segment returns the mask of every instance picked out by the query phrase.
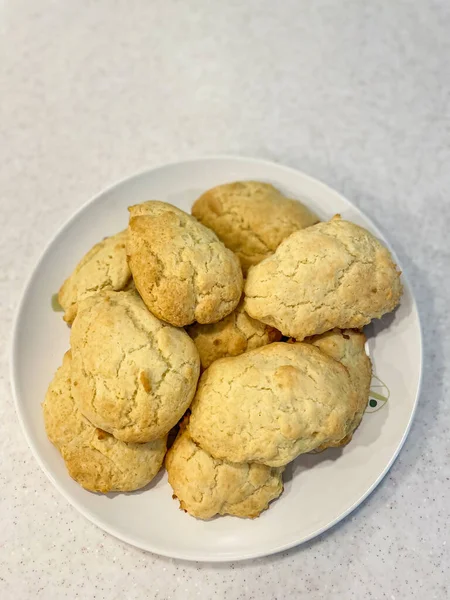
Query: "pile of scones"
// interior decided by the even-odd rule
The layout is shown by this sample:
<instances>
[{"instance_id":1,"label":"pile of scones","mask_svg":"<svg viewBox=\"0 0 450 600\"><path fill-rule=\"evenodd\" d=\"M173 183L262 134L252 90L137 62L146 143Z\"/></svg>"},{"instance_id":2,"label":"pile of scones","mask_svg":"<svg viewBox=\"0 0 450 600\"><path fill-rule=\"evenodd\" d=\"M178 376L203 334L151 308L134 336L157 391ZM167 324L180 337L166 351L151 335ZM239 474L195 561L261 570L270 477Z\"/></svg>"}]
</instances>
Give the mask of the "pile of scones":
<instances>
[{"instance_id":1,"label":"pile of scones","mask_svg":"<svg viewBox=\"0 0 450 600\"><path fill-rule=\"evenodd\" d=\"M367 403L372 371L361 327L397 307L402 293L400 273L387 249L369 231L337 216L323 223L300 201L288 198L270 184L251 181L223 184L204 193L192 206L192 216L165 202L151 201L129 207L129 228L99 242L84 256L59 290L58 299L71 330L70 346L48 389L43 405L46 434L62 455L71 477L88 490L101 493L132 491L146 486L165 464L170 484L181 508L201 520L224 514L255 518L283 491L282 474L285 466L301 454L346 445L361 422Z\"/></svg>"}]
</instances>

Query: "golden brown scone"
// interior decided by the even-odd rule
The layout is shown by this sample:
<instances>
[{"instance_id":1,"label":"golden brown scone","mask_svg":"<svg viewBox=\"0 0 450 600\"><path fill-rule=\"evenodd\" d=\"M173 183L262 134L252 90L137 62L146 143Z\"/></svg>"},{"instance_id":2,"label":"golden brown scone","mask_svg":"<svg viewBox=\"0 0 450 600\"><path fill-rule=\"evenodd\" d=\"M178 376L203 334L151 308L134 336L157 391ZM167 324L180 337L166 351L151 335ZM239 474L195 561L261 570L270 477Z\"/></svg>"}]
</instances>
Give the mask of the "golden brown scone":
<instances>
[{"instance_id":1,"label":"golden brown scone","mask_svg":"<svg viewBox=\"0 0 450 600\"><path fill-rule=\"evenodd\" d=\"M196 219L170 204L153 201L130 207L129 233L127 247L129 263L136 287L149 310L160 319L179 327L195 322L204 323L217 322L233 311L240 299L243 287L242 271L236 256L219 241L215 233L200 224Z\"/></svg>"},{"instance_id":2,"label":"golden brown scone","mask_svg":"<svg viewBox=\"0 0 450 600\"><path fill-rule=\"evenodd\" d=\"M318 217L299 201L287 198L272 185L255 181L242 181L217 186L204 193L193 205L192 214L202 223L214 231L227 247L237 254L245 274L249 267L256 264L274 252L280 243L293 232L319 222Z\"/></svg>"},{"instance_id":3,"label":"golden brown scone","mask_svg":"<svg viewBox=\"0 0 450 600\"><path fill-rule=\"evenodd\" d=\"M72 357L70 350L64 354L62 365L56 372L52 381L49 386L45 399L42 405L46 430L49 440L60 450L74 439L92 428L92 424L79 412L74 404L73 398L71 394L71 387L70 378Z\"/></svg>"},{"instance_id":4,"label":"golden brown scone","mask_svg":"<svg viewBox=\"0 0 450 600\"><path fill-rule=\"evenodd\" d=\"M402 291L399 271L393 261L390 253L373 235L363 228L347 221L337 218L294 233L282 243L273 255L251 269L246 280L244 308L249 315L278 329L286 336L292 336L299 342L308 336L322 333L334 328L359 328L393 310L399 303Z\"/></svg>"},{"instance_id":5,"label":"golden brown scone","mask_svg":"<svg viewBox=\"0 0 450 600\"><path fill-rule=\"evenodd\" d=\"M193 340L199 352L202 368L206 369L217 359L229 356L237 356L245 352L281 339L281 333L275 329L248 316L243 307L243 298L236 309L229 315L217 323L211 324L200 324L196 323L186 328L187 332Z\"/></svg>"},{"instance_id":6,"label":"golden brown scone","mask_svg":"<svg viewBox=\"0 0 450 600\"><path fill-rule=\"evenodd\" d=\"M144 444L124 443L102 430L94 427L78 410L74 401L71 390L71 355L69 351L64 357L62 366L58 369L48 389L43 406L44 420L47 433L50 440L62 454L71 477L88 490L105 493L112 491L130 491L138 489L148 484L158 472L162 464L166 449L166 437Z\"/></svg>"},{"instance_id":7,"label":"golden brown scone","mask_svg":"<svg viewBox=\"0 0 450 600\"><path fill-rule=\"evenodd\" d=\"M185 331L162 322L149 312L136 292L106 292L89 298L81 303L71 331L71 343L73 360L72 371L72 392L79 409L94 425L112 434L118 439L128 442L147 442L165 436L184 414L194 395L199 375L200 361L196 347Z\"/></svg>"},{"instance_id":8,"label":"golden brown scone","mask_svg":"<svg viewBox=\"0 0 450 600\"><path fill-rule=\"evenodd\" d=\"M320 335L307 338L305 342L311 343L327 355L340 362L347 368L357 394L357 409L350 429L346 436L340 441L326 444L316 449L317 452L331 446L344 446L350 442L354 432L361 422L367 405L372 375L372 368L371 361L365 351L366 336L363 332L348 329L344 330L335 329Z\"/></svg>"},{"instance_id":9,"label":"golden brown scone","mask_svg":"<svg viewBox=\"0 0 450 600\"><path fill-rule=\"evenodd\" d=\"M212 364L202 375L192 407L189 427L192 438L215 458L235 462L258 462L271 466L284 466L298 455L313 450L322 444L336 442L343 439L352 425L357 408L357 398L347 370L344 366L310 344L299 343L289 344L281 342L265 346L236 357L220 359Z\"/></svg>"},{"instance_id":10,"label":"golden brown scone","mask_svg":"<svg viewBox=\"0 0 450 600\"><path fill-rule=\"evenodd\" d=\"M283 469L252 463L237 464L215 459L192 440L187 429L183 428L166 456L165 464L168 474L168 480L174 491L174 496L178 498L181 508L193 516L202 519L209 519L216 515L228 514L240 517L255 518L264 510L268 508L269 502L279 496L284 488L281 477Z\"/></svg>"},{"instance_id":11,"label":"golden brown scone","mask_svg":"<svg viewBox=\"0 0 450 600\"><path fill-rule=\"evenodd\" d=\"M106 238L94 246L80 261L73 272L61 287L58 296L58 301L65 312L64 319L67 323L72 323L76 315L79 302L88 297L102 290L109 290L120 291L125 289L131 278L131 273L127 262L125 241L127 234L127 230Z\"/></svg>"}]
</instances>

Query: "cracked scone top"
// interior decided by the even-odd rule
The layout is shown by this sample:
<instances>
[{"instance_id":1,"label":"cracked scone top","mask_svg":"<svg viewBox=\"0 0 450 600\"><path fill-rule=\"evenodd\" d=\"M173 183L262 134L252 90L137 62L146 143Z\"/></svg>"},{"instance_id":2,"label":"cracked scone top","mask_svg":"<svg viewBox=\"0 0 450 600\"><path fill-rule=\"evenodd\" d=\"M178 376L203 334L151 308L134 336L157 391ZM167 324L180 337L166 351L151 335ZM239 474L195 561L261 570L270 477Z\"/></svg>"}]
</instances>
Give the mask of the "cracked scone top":
<instances>
[{"instance_id":1,"label":"cracked scone top","mask_svg":"<svg viewBox=\"0 0 450 600\"><path fill-rule=\"evenodd\" d=\"M363 332L348 329L344 330L335 329L326 333L308 338L304 341L314 345L327 355L340 362L346 367L357 394L357 409L352 423L346 436L340 441L326 444L315 450L320 451L331 446L344 446L350 442L354 432L362 420L368 402L372 373L372 363L365 350L366 337Z\"/></svg>"},{"instance_id":2,"label":"cracked scone top","mask_svg":"<svg viewBox=\"0 0 450 600\"><path fill-rule=\"evenodd\" d=\"M129 208L130 216L127 249L129 263L136 287L149 310L160 319L179 327L195 322L210 323L218 321L234 310L240 299L243 287L243 277L239 262L234 254L221 243L214 232L205 227L190 215L172 205L156 201L150 201Z\"/></svg>"},{"instance_id":3,"label":"cracked scone top","mask_svg":"<svg viewBox=\"0 0 450 600\"><path fill-rule=\"evenodd\" d=\"M77 409L71 391L71 353L67 352L48 389L43 405L44 421L48 437L60 452L65 462L70 475L87 490L105 493L112 491L132 491L147 485L158 472L162 464L166 449L166 437L145 444L125 443L116 439L111 435L93 426Z\"/></svg>"},{"instance_id":4,"label":"cracked scone top","mask_svg":"<svg viewBox=\"0 0 450 600\"><path fill-rule=\"evenodd\" d=\"M334 219L294 233L281 244L273 255L251 269L246 280L244 306L249 315L278 329L286 336L291 336L300 341L308 336L319 334L334 328L359 328L393 310L399 303L402 291L399 272L388 250L370 233L364 228L339 218Z\"/></svg>"},{"instance_id":5,"label":"cracked scone top","mask_svg":"<svg viewBox=\"0 0 450 600\"><path fill-rule=\"evenodd\" d=\"M311 451L323 444L341 441L351 428L357 407L356 394L347 370L343 365L309 344L299 343L290 344L279 342L256 349L237 357L220 359L212 364L202 375L192 406L189 428L192 438L215 458L236 462L257 462L272 466L284 466L299 454Z\"/></svg>"},{"instance_id":6,"label":"cracked scone top","mask_svg":"<svg viewBox=\"0 0 450 600\"><path fill-rule=\"evenodd\" d=\"M242 181L217 186L204 193L193 205L192 214L202 223L214 231L227 247L237 254L244 272L274 252L280 243L293 232L317 223L319 219L305 206L300 202L286 197L272 185L255 181Z\"/></svg>"},{"instance_id":7,"label":"cracked scone top","mask_svg":"<svg viewBox=\"0 0 450 600\"><path fill-rule=\"evenodd\" d=\"M203 369L208 368L215 360L228 356L237 356L245 352L281 339L281 333L272 327L249 317L243 307L242 299L237 308L229 315L217 323L211 324L200 324L196 323L187 328L187 332L193 340L199 352L201 362Z\"/></svg>"},{"instance_id":8,"label":"cracked scone top","mask_svg":"<svg viewBox=\"0 0 450 600\"><path fill-rule=\"evenodd\" d=\"M192 441L188 429L182 428L174 444L168 452L165 461L169 482L180 503L180 508L186 511L193 516L202 519L209 519L215 516L228 514L240 517L255 518L264 510L268 508L269 502L279 496L283 489L282 468L272 468L265 465L254 463L237 464L215 459Z\"/></svg>"},{"instance_id":9,"label":"cracked scone top","mask_svg":"<svg viewBox=\"0 0 450 600\"><path fill-rule=\"evenodd\" d=\"M128 442L146 442L164 436L178 421L191 403L199 376L200 362L196 347L185 331L162 322L149 312L135 291L101 293L86 300L81 304L71 331L72 363L72 393L81 412L96 426L111 433L118 439Z\"/></svg>"},{"instance_id":10,"label":"cracked scone top","mask_svg":"<svg viewBox=\"0 0 450 600\"><path fill-rule=\"evenodd\" d=\"M127 261L125 241L126 241L127 230L106 238L94 246L79 262L72 273L63 284L58 294L58 302L65 311L64 320L71 324L76 316L79 302L88 297L102 290L110 290L119 291L124 290L131 278L131 273Z\"/></svg>"}]
</instances>

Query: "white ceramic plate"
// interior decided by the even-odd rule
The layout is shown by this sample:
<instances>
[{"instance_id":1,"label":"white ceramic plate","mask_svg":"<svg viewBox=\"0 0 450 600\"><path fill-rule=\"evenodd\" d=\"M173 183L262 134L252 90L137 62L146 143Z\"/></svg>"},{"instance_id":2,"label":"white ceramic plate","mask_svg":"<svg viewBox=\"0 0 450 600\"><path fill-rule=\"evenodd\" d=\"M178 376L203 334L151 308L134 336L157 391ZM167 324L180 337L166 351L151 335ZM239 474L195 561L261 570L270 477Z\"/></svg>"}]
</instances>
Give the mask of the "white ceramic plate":
<instances>
[{"instance_id":1,"label":"white ceramic plate","mask_svg":"<svg viewBox=\"0 0 450 600\"><path fill-rule=\"evenodd\" d=\"M85 491L68 476L61 457L46 437L40 406L47 387L69 344L69 331L60 314L52 310L51 299L80 258L95 242L126 227L129 205L151 199L165 200L189 212L194 200L206 189L233 180L255 179L273 183L291 197L303 199L323 220L337 213L366 227L383 240L382 235L364 215L346 199L323 184L295 170L260 160L242 158L218 157L170 164L132 177L103 192L79 210L59 232L47 248L31 276L19 307L14 332L12 358L12 378L18 415L29 443L40 465L59 491L85 516L104 530L133 545L162 555L190 560L211 561L237 560L270 554L295 546L319 534L335 524L361 503L388 471L404 442L411 424L419 392L422 366L422 344L418 312L410 289L403 275L405 289L399 310L368 326L368 347L375 367L370 406L351 444L342 450L329 450L321 454L301 456L286 469L285 492L261 517L253 521L223 516L206 523L181 512L163 471L145 490L129 494L98 495Z\"/></svg>"}]
</instances>

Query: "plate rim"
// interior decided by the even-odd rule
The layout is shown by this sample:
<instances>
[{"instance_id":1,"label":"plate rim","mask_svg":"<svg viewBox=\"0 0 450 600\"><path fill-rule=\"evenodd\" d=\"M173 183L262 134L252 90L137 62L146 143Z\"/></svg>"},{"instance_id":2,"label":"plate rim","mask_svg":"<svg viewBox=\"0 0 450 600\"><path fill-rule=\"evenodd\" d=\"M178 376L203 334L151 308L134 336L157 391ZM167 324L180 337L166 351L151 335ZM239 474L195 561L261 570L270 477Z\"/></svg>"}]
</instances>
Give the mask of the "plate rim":
<instances>
[{"instance_id":1,"label":"plate rim","mask_svg":"<svg viewBox=\"0 0 450 600\"><path fill-rule=\"evenodd\" d=\"M366 500L386 476L396 460L410 432L415 416L422 389L423 377L423 330L421 317L414 292L407 273L402 269L403 282L411 297L412 305L416 312L419 332L418 340L419 348L420 370L418 383L413 405L408 423L398 444L386 466L369 488L346 510L324 525L302 538L259 551L247 551L231 557L216 555L197 554L192 557L183 552L171 552L153 547L105 524L84 507L61 487L58 481L47 468L29 434L25 422L23 409L19 401L17 367L17 360L20 317L24 309L26 300L38 269L55 242L78 216L105 194L132 180L158 170L196 162L230 160L275 167L289 173L299 175L327 192L338 196L346 204L370 221L371 226L377 236L381 238L391 252L397 264L401 265L395 252L378 227L361 209L332 187L298 169L270 160L260 158L223 154L202 156L162 163L146 169L137 171L116 181L110 185L104 187L86 201L64 221L47 243L25 279L19 298L13 321L9 352L10 360L10 381L15 409L23 434L34 457L44 473L57 490L69 504L93 524L113 537L141 550L165 557L191 562L222 563L254 559L272 555L298 547L331 529L344 519Z\"/></svg>"}]
</instances>

